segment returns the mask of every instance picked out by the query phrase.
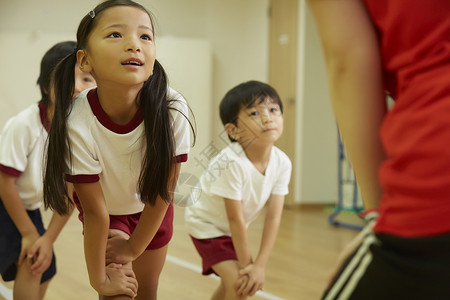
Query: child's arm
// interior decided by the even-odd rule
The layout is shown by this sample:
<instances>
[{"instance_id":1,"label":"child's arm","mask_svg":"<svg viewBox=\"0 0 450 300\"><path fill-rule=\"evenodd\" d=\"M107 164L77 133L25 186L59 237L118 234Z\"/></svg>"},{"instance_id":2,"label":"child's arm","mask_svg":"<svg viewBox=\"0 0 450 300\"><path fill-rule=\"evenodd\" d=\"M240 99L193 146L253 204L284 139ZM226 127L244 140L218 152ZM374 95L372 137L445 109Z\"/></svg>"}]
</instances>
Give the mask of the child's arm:
<instances>
[{"instance_id":1,"label":"child's arm","mask_svg":"<svg viewBox=\"0 0 450 300\"><path fill-rule=\"evenodd\" d=\"M30 268L30 272L33 274L43 273L47 269L50 264L52 260L53 252L53 245L60 233L62 229L65 225L72 214L75 206L70 206L69 211L67 215L60 215L54 211L52 218L48 227L44 235L39 238L29 251L28 256L33 262ZM67 183L68 191L72 191L74 186L70 183Z\"/></svg>"},{"instance_id":2,"label":"child's arm","mask_svg":"<svg viewBox=\"0 0 450 300\"><path fill-rule=\"evenodd\" d=\"M112 296L114 295L125 294L133 298L137 290L137 282L131 273L126 273L125 270L120 270L120 264L116 269L105 267L106 262L105 257L109 226L109 215L107 211L103 194L100 183L96 183L74 184L79 199L82 205L84 213L84 249L86 262L91 286L101 295Z\"/></svg>"},{"instance_id":3,"label":"child's arm","mask_svg":"<svg viewBox=\"0 0 450 300\"><path fill-rule=\"evenodd\" d=\"M18 192L15 186L16 177L2 172L0 172L0 196L7 211L22 237L22 245L21 252L19 257L18 264L21 264L25 258L29 249L40 236L35 226L29 217Z\"/></svg>"},{"instance_id":4,"label":"child's arm","mask_svg":"<svg viewBox=\"0 0 450 300\"><path fill-rule=\"evenodd\" d=\"M133 249L135 255L134 258L136 258L145 251L146 248L151 241L161 225L167 210L168 204L159 197L153 207L146 203L140 218L139 222L129 240L131 249Z\"/></svg>"},{"instance_id":5,"label":"child's arm","mask_svg":"<svg viewBox=\"0 0 450 300\"><path fill-rule=\"evenodd\" d=\"M243 295L253 296L258 290L263 290L264 275L264 271L271 252L276 240L281 220L284 202L284 196L280 195L272 195L268 203L259 252L253 264L247 266L240 271L240 275L249 275L249 281L246 287L242 287L237 291Z\"/></svg>"},{"instance_id":6,"label":"child's arm","mask_svg":"<svg viewBox=\"0 0 450 300\"><path fill-rule=\"evenodd\" d=\"M233 243L238 258L238 262L241 269L253 262L252 260L248 238L247 229L243 214L243 210L241 201L232 200L230 199L224 198L226 211Z\"/></svg>"},{"instance_id":7,"label":"child's arm","mask_svg":"<svg viewBox=\"0 0 450 300\"><path fill-rule=\"evenodd\" d=\"M230 229L233 245L235 249L238 259L238 264L240 269L252 264L253 261L248 240L247 228L243 214L242 202L225 198L224 197L226 211ZM249 279L247 275L243 275L238 278L235 284L235 286L237 293L242 295L242 290L249 284Z\"/></svg>"},{"instance_id":8,"label":"child's arm","mask_svg":"<svg viewBox=\"0 0 450 300\"><path fill-rule=\"evenodd\" d=\"M128 240L121 235L110 231L107 247L106 260L106 264L113 262L123 264L130 263L133 261L143 253L148 245L151 241L161 225L167 210L168 204L160 198L157 198L155 206L151 206L150 204L146 203L142 212L138 224Z\"/></svg>"},{"instance_id":9,"label":"child's arm","mask_svg":"<svg viewBox=\"0 0 450 300\"><path fill-rule=\"evenodd\" d=\"M161 225L167 211L168 205L162 198L158 197L154 206L145 203L145 205L138 223L130 238L126 240L122 238L110 239L109 241L107 257L107 262L112 261L119 263L127 263L134 260L143 253L151 241ZM169 191L174 191L176 186L181 164L179 163L175 163L172 169L169 185Z\"/></svg>"},{"instance_id":10,"label":"child's arm","mask_svg":"<svg viewBox=\"0 0 450 300\"><path fill-rule=\"evenodd\" d=\"M265 267L269 258L270 254L275 243L279 228L281 220L284 203L284 195L272 195L268 203L267 208L264 225L260 247L258 255L254 263L255 265L259 265Z\"/></svg>"},{"instance_id":11,"label":"child's arm","mask_svg":"<svg viewBox=\"0 0 450 300\"><path fill-rule=\"evenodd\" d=\"M381 61L378 42L375 30L363 1L308 0L321 40L326 64L332 104L339 129L342 135L343 143L348 154L361 190L362 198L366 209L377 208L382 191L378 181L378 169L385 156L379 136L379 130L386 111L386 103L383 91L381 69Z\"/></svg>"}]
</instances>

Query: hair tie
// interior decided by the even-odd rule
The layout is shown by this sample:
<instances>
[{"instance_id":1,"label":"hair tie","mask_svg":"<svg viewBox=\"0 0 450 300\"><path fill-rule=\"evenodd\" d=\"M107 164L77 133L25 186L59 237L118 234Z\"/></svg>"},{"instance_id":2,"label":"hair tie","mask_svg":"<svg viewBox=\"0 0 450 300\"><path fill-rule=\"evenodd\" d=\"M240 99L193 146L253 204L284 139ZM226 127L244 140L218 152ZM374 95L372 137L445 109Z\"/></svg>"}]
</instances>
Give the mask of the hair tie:
<instances>
[{"instance_id":1,"label":"hair tie","mask_svg":"<svg viewBox=\"0 0 450 300\"><path fill-rule=\"evenodd\" d=\"M95 12L96 11L92 10L89 12L89 16L93 19L95 16Z\"/></svg>"}]
</instances>

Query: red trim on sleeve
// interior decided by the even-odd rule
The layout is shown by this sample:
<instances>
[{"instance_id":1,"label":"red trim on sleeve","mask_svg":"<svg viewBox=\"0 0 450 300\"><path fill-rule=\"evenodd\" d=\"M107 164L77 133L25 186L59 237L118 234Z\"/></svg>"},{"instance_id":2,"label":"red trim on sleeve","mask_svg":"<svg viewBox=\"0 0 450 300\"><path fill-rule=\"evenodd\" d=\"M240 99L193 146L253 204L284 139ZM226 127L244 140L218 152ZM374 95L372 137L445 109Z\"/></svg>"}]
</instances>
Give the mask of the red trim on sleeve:
<instances>
[{"instance_id":1,"label":"red trim on sleeve","mask_svg":"<svg viewBox=\"0 0 450 300\"><path fill-rule=\"evenodd\" d=\"M188 154L182 154L175 157L177 163L179 163L186 162L188 159Z\"/></svg>"},{"instance_id":2,"label":"red trim on sleeve","mask_svg":"<svg viewBox=\"0 0 450 300\"><path fill-rule=\"evenodd\" d=\"M22 173L22 172L13 168L2 165L0 165L0 171L4 173L15 177L19 177Z\"/></svg>"},{"instance_id":3,"label":"red trim on sleeve","mask_svg":"<svg viewBox=\"0 0 450 300\"><path fill-rule=\"evenodd\" d=\"M65 174L65 180L72 183L94 183L99 181L99 175L73 175Z\"/></svg>"}]
</instances>

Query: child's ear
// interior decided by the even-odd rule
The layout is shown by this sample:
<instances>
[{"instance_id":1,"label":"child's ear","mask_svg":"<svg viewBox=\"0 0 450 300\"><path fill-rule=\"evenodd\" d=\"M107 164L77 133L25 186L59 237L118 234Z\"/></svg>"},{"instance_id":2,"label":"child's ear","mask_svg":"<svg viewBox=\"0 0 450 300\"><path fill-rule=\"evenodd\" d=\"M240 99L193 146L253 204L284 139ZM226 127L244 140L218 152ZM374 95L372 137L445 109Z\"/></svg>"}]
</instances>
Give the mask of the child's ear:
<instances>
[{"instance_id":1,"label":"child's ear","mask_svg":"<svg viewBox=\"0 0 450 300\"><path fill-rule=\"evenodd\" d=\"M225 130L229 136L235 140L238 140L239 138L238 129L236 125L232 123L228 123L224 125L225 129Z\"/></svg>"},{"instance_id":2,"label":"child's ear","mask_svg":"<svg viewBox=\"0 0 450 300\"><path fill-rule=\"evenodd\" d=\"M92 71L92 68L89 63L85 50L78 50L77 53L77 60L78 66L82 72L86 72L88 73Z\"/></svg>"}]
</instances>

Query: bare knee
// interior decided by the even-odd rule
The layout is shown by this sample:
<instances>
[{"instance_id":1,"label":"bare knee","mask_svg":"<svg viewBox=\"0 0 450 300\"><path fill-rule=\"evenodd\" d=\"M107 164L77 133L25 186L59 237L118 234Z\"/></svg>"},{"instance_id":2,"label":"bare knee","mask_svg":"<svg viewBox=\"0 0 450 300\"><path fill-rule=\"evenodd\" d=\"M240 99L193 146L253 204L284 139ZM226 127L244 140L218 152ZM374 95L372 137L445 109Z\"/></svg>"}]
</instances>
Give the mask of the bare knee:
<instances>
[{"instance_id":1,"label":"bare knee","mask_svg":"<svg viewBox=\"0 0 450 300\"><path fill-rule=\"evenodd\" d=\"M48 285L49 280L41 285L40 281L41 281L42 274L37 275L33 275L28 271L26 263L20 264L17 269L17 273L15 278L13 290L14 299L37 300L43 299L45 293Z\"/></svg>"},{"instance_id":2,"label":"bare knee","mask_svg":"<svg viewBox=\"0 0 450 300\"><path fill-rule=\"evenodd\" d=\"M40 285L39 295L40 299L44 299L46 292L51 281L51 279L50 279L46 281Z\"/></svg>"},{"instance_id":3,"label":"bare knee","mask_svg":"<svg viewBox=\"0 0 450 300\"><path fill-rule=\"evenodd\" d=\"M134 299L130 297L125 295L108 296L105 296L99 295L99 299L102 300L131 300Z\"/></svg>"},{"instance_id":4,"label":"bare knee","mask_svg":"<svg viewBox=\"0 0 450 300\"><path fill-rule=\"evenodd\" d=\"M237 278L236 276L236 280L234 280L231 282L224 283L223 286L224 295L223 299L228 300L244 300L248 298L237 294L237 288L235 284Z\"/></svg>"},{"instance_id":5,"label":"bare knee","mask_svg":"<svg viewBox=\"0 0 450 300\"><path fill-rule=\"evenodd\" d=\"M145 300L149 299L149 300L153 299L157 299L157 292L159 280L159 278L146 278L148 279L139 281L139 284L136 300L141 300L139 299Z\"/></svg>"},{"instance_id":6,"label":"bare knee","mask_svg":"<svg viewBox=\"0 0 450 300\"><path fill-rule=\"evenodd\" d=\"M230 300L240 300L247 299L247 297L238 295L237 292L237 283L239 276L239 267L236 260L229 260L228 261L224 261L217 264L213 266L214 271L221 277L221 286L215 291L215 296L218 296L218 293L223 293L221 299ZM216 298L219 299L219 297Z\"/></svg>"},{"instance_id":7,"label":"bare knee","mask_svg":"<svg viewBox=\"0 0 450 300\"><path fill-rule=\"evenodd\" d=\"M135 273L139 283L137 296L136 299L143 299L147 300L156 299L160 273L161 273L164 264L167 251L167 245L161 248L153 250L147 250L133 262L133 269Z\"/></svg>"}]
</instances>

